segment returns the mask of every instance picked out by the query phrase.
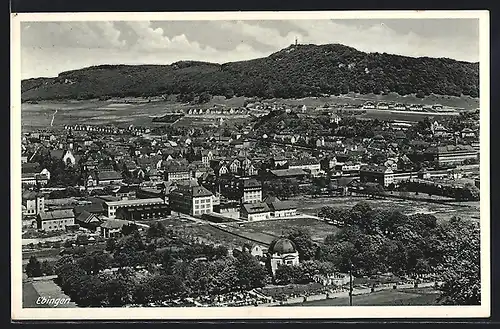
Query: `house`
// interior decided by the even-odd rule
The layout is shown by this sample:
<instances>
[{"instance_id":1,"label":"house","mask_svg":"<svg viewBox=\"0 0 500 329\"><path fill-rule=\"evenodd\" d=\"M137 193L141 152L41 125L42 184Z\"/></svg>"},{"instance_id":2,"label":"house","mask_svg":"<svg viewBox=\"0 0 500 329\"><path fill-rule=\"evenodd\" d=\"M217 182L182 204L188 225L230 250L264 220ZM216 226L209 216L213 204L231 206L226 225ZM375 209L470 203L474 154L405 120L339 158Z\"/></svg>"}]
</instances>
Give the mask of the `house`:
<instances>
[{"instance_id":1,"label":"house","mask_svg":"<svg viewBox=\"0 0 500 329\"><path fill-rule=\"evenodd\" d=\"M249 221L261 220L270 219L271 215L271 212L268 205L262 202L256 202L254 203L246 203L241 206L240 217Z\"/></svg>"},{"instance_id":2,"label":"house","mask_svg":"<svg viewBox=\"0 0 500 329\"><path fill-rule=\"evenodd\" d=\"M74 221L75 219L73 211L70 209L64 209L60 210L56 210L41 212L37 215L37 229L47 232L61 230L65 230L67 226L72 226L75 224Z\"/></svg>"},{"instance_id":3,"label":"house","mask_svg":"<svg viewBox=\"0 0 500 329\"><path fill-rule=\"evenodd\" d=\"M81 227L89 229L93 231L96 231L98 227L102 224L102 220L98 218L99 217L95 214L84 210L78 213L75 212L76 217L75 218L75 224L77 224Z\"/></svg>"},{"instance_id":4,"label":"house","mask_svg":"<svg viewBox=\"0 0 500 329\"><path fill-rule=\"evenodd\" d=\"M166 181L172 181L189 180L191 177L191 171L189 168L189 164L185 161L179 161L172 160L164 162L164 173Z\"/></svg>"},{"instance_id":5,"label":"house","mask_svg":"<svg viewBox=\"0 0 500 329\"><path fill-rule=\"evenodd\" d=\"M203 164L208 165L210 162L214 157L214 153L210 150L202 150L201 153L201 160Z\"/></svg>"},{"instance_id":6,"label":"house","mask_svg":"<svg viewBox=\"0 0 500 329\"><path fill-rule=\"evenodd\" d=\"M271 211L271 217L278 218L295 216L297 213L297 207L295 203L290 201L280 201L280 200L276 198L276 200L272 202L268 203L269 207Z\"/></svg>"},{"instance_id":7,"label":"house","mask_svg":"<svg viewBox=\"0 0 500 329\"><path fill-rule=\"evenodd\" d=\"M124 226L132 224L132 222L125 220L112 219L108 219L100 225L100 231L103 237L107 239L108 238L117 238L121 236L123 234L121 233L123 226Z\"/></svg>"},{"instance_id":8,"label":"house","mask_svg":"<svg viewBox=\"0 0 500 329\"><path fill-rule=\"evenodd\" d=\"M283 156L276 156L271 159L271 163L272 167L278 169L286 167L288 163L288 160Z\"/></svg>"},{"instance_id":9,"label":"house","mask_svg":"<svg viewBox=\"0 0 500 329\"><path fill-rule=\"evenodd\" d=\"M40 193L33 191L27 191L22 194L23 216L33 216L37 215L45 210L44 195Z\"/></svg>"},{"instance_id":10,"label":"house","mask_svg":"<svg viewBox=\"0 0 500 329\"><path fill-rule=\"evenodd\" d=\"M394 173L392 169L384 166L370 165L365 165L360 168L360 181L363 183L377 183L385 187L389 185L394 182Z\"/></svg>"},{"instance_id":11,"label":"house","mask_svg":"<svg viewBox=\"0 0 500 329\"><path fill-rule=\"evenodd\" d=\"M468 128L464 128L461 132L461 137L464 138L472 138L476 137L476 135L474 131L472 129Z\"/></svg>"},{"instance_id":12,"label":"house","mask_svg":"<svg viewBox=\"0 0 500 329\"><path fill-rule=\"evenodd\" d=\"M203 186L194 186L191 184L187 185L181 185L171 192L169 196L169 204L172 210L181 213L188 214L194 216L199 216L203 214L212 213L213 211L213 194Z\"/></svg>"},{"instance_id":13,"label":"house","mask_svg":"<svg viewBox=\"0 0 500 329\"><path fill-rule=\"evenodd\" d=\"M242 251L250 253L252 256L257 257L255 256L262 257L265 255L266 249L266 248L258 244L253 243L255 244L253 244L246 244L242 247Z\"/></svg>"}]
</instances>

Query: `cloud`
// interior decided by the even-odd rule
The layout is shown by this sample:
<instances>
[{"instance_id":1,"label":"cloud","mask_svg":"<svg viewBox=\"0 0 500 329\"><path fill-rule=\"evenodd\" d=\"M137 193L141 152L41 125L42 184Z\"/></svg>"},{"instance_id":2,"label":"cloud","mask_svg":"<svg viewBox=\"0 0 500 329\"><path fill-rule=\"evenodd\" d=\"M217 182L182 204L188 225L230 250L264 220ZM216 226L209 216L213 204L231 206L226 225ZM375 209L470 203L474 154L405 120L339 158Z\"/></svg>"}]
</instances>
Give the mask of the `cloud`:
<instances>
[{"instance_id":1,"label":"cloud","mask_svg":"<svg viewBox=\"0 0 500 329\"><path fill-rule=\"evenodd\" d=\"M24 30L21 39L22 45L34 47L59 47L92 48L120 48L126 46L126 41L120 39L121 33L112 22L30 22L24 26Z\"/></svg>"}]
</instances>

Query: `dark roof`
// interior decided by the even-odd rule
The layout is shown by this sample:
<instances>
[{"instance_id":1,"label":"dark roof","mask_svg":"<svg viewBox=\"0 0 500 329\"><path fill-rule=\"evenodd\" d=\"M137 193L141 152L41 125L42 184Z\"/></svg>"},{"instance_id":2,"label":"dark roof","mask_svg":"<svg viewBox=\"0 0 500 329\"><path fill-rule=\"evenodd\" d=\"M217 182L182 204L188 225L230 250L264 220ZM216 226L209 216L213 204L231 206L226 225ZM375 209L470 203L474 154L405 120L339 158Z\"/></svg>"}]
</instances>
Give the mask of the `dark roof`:
<instances>
[{"instance_id":1,"label":"dark roof","mask_svg":"<svg viewBox=\"0 0 500 329\"><path fill-rule=\"evenodd\" d=\"M365 165L360 168L360 172L369 172L384 173L389 170L391 169L385 166L369 165Z\"/></svg>"},{"instance_id":2,"label":"dark roof","mask_svg":"<svg viewBox=\"0 0 500 329\"><path fill-rule=\"evenodd\" d=\"M39 192L33 191L25 191L24 193L23 191L22 198L24 200L33 200L37 198L38 197L43 197L43 194Z\"/></svg>"},{"instance_id":3,"label":"dark roof","mask_svg":"<svg viewBox=\"0 0 500 329\"><path fill-rule=\"evenodd\" d=\"M100 225L101 228L114 229L119 229L126 225L127 225L133 222L124 220L114 219L109 219Z\"/></svg>"},{"instance_id":4,"label":"dark roof","mask_svg":"<svg viewBox=\"0 0 500 329\"><path fill-rule=\"evenodd\" d=\"M287 177L294 176L307 175L307 174L303 169L297 168L293 168L289 169L284 169L270 170L271 173L276 176L281 177Z\"/></svg>"},{"instance_id":5,"label":"dark roof","mask_svg":"<svg viewBox=\"0 0 500 329\"><path fill-rule=\"evenodd\" d=\"M270 204L270 208L275 211L284 210L296 209L297 208L295 203L290 201L275 201Z\"/></svg>"},{"instance_id":6,"label":"dark roof","mask_svg":"<svg viewBox=\"0 0 500 329\"><path fill-rule=\"evenodd\" d=\"M57 150L50 150L50 156L57 159L62 159L65 153L65 151L60 149L55 149Z\"/></svg>"},{"instance_id":7,"label":"dark roof","mask_svg":"<svg viewBox=\"0 0 500 329\"><path fill-rule=\"evenodd\" d=\"M270 212L270 210L267 204L262 202L256 202L258 203L253 203L243 204L243 206L248 214L256 214L261 213Z\"/></svg>"},{"instance_id":8,"label":"dark roof","mask_svg":"<svg viewBox=\"0 0 500 329\"><path fill-rule=\"evenodd\" d=\"M118 180L123 178L121 174L115 171L100 171L102 172L98 172L97 177L98 175L98 180L102 181L103 180Z\"/></svg>"},{"instance_id":9,"label":"dark roof","mask_svg":"<svg viewBox=\"0 0 500 329\"><path fill-rule=\"evenodd\" d=\"M282 201L280 199L274 196L268 195L263 201L268 204L270 204L274 202L277 202Z\"/></svg>"},{"instance_id":10,"label":"dark roof","mask_svg":"<svg viewBox=\"0 0 500 329\"><path fill-rule=\"evenodd\" d=\"M254 179L247 179L243 180L243 187L245 188L260 187L263 185L258 180Z\"/></svg>"},{"instance_id":11,"label":"dark roof","mask_svg":"<svg viewBox=\"0 0 500 329\"><path fill-rule=\"evenodd\" d=\"M33 163L23 163L22 166L22 173L38 173L41 171L41 167L39 163L35 162Z\"/></svg>"},{"instance_id":12,"label":"dark roof","mask_svg":"<svg viewBox=\"0 0 500 329\"><path fill-rule=\"evenodd\" d=\"M288 254L297 252L297 249L294 243L290 240L286 238L281 238L270 244L269 251L272 254Z\"/></svg>"},{"instance_id":13,"label":"dark roof","mask_svg":"<svg viewBox=\"0 0 500 329\"><path fill-rule=\"evenodd\" d=\"M92 221L96 221L100 222L100 220L93 214L85 210L84 210L79 214L78 214L75 220L79 222L88 224L92 222Z\"/></svg>"},{"instance_id":14,"label":"dark roof","mask_svg":"<svg viewBox=\"0 0 500 329\"><path fill-rule=\"evenodd\" d=\"M72 210L70 209L65 209L61 210L56 210L45 212L43 212L39 214L41 221L48 220L62 219L69 218L74 218L74 214Z\"/></svg>"},{"instance_id":15,"label":"dark roof","mask_svg":"<svg viewBox=\"0 0 500 329\"><path fill-rule=\"evenodd\" d=\"M214 195L209 191L209 190L202 186L200 186L184 185L180 184L172 193L178 193L182 194L186 196L195 197L205 197Z\"/></svg>"}]
</instances>

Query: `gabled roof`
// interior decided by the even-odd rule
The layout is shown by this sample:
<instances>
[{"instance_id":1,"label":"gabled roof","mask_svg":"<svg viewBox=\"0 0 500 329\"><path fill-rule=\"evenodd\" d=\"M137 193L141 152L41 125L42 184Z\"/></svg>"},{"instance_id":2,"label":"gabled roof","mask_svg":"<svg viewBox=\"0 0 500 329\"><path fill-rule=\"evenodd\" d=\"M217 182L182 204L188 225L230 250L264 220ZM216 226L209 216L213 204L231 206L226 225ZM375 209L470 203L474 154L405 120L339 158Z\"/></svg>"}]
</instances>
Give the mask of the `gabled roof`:
<instances>
[{"instance_id":1,"label":"gabled roof","mask_svg":"<svg viewBox=\"0 0 500 329\"><path fill-rule=\"evenodd\" d=\"M271 203L270 204L270 208L275 211L284 210L296 209L297 207L295 203L291 201L276 201Z\"/></svg>"},{"instance_id":2,"label":"gabled roof","mask_svg":"<svg viewBox=\"0 0 500 329\"><path fill-rule=\"evenodd\" d=\"M261 202L256 202L258 203L249 203L243 204L243 206L245 210L248 214L254 214L270 212L270 210L269 206L265 203Z\"/></svg>"},{"instance_id":3,"label":"gabled roof","mask_svg":"<svg viewBox=\"0 0 500 329\"><path fill-rule=\"evenodd\" d=\"M75 220L82 223L89 224L93 222L97 222L99 223L102 221L93 214L85 210L76 216Z\"/></svg>"},{"instance_id":4,"label":"gabled roof","mask_svg":"<svg viewBox=\"0 0 500 329\"><path fill-rule=\"evenodd\" d=\"M297 168L293 168L289 169L286 169L270 170L271 173L276 176L281 177L297 176L302 175L307 175L307 174L303 169Z\"/></svg>"}]
</instances>

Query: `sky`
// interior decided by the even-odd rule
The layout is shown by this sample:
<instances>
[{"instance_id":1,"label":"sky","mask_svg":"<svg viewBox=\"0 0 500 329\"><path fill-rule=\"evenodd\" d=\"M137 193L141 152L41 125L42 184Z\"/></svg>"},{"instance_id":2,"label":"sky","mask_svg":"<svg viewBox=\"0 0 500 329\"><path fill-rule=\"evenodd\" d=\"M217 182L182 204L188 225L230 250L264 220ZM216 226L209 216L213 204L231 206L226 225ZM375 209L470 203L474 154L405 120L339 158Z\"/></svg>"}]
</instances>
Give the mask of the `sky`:
<instances>
[{"instance_id":1,"label":"sky","mask_svg":"<svg viewBox=\"0 0 500 329\"><path fill-rule=\"evenodd\" d=\"M62 72L100 64L169 64L181 60L196 60L220 63L264 57L291 45L297 37L299 44L318 44L339 43L367 52L383 52L408 56L446 57L458 60L474 62L479 62L479 19L456 18L452 19L384 19L289 20L201 21L99 21L21 22L21 74L23 79L38 77L54 77Z\"/></svg>"}]
</instances>

